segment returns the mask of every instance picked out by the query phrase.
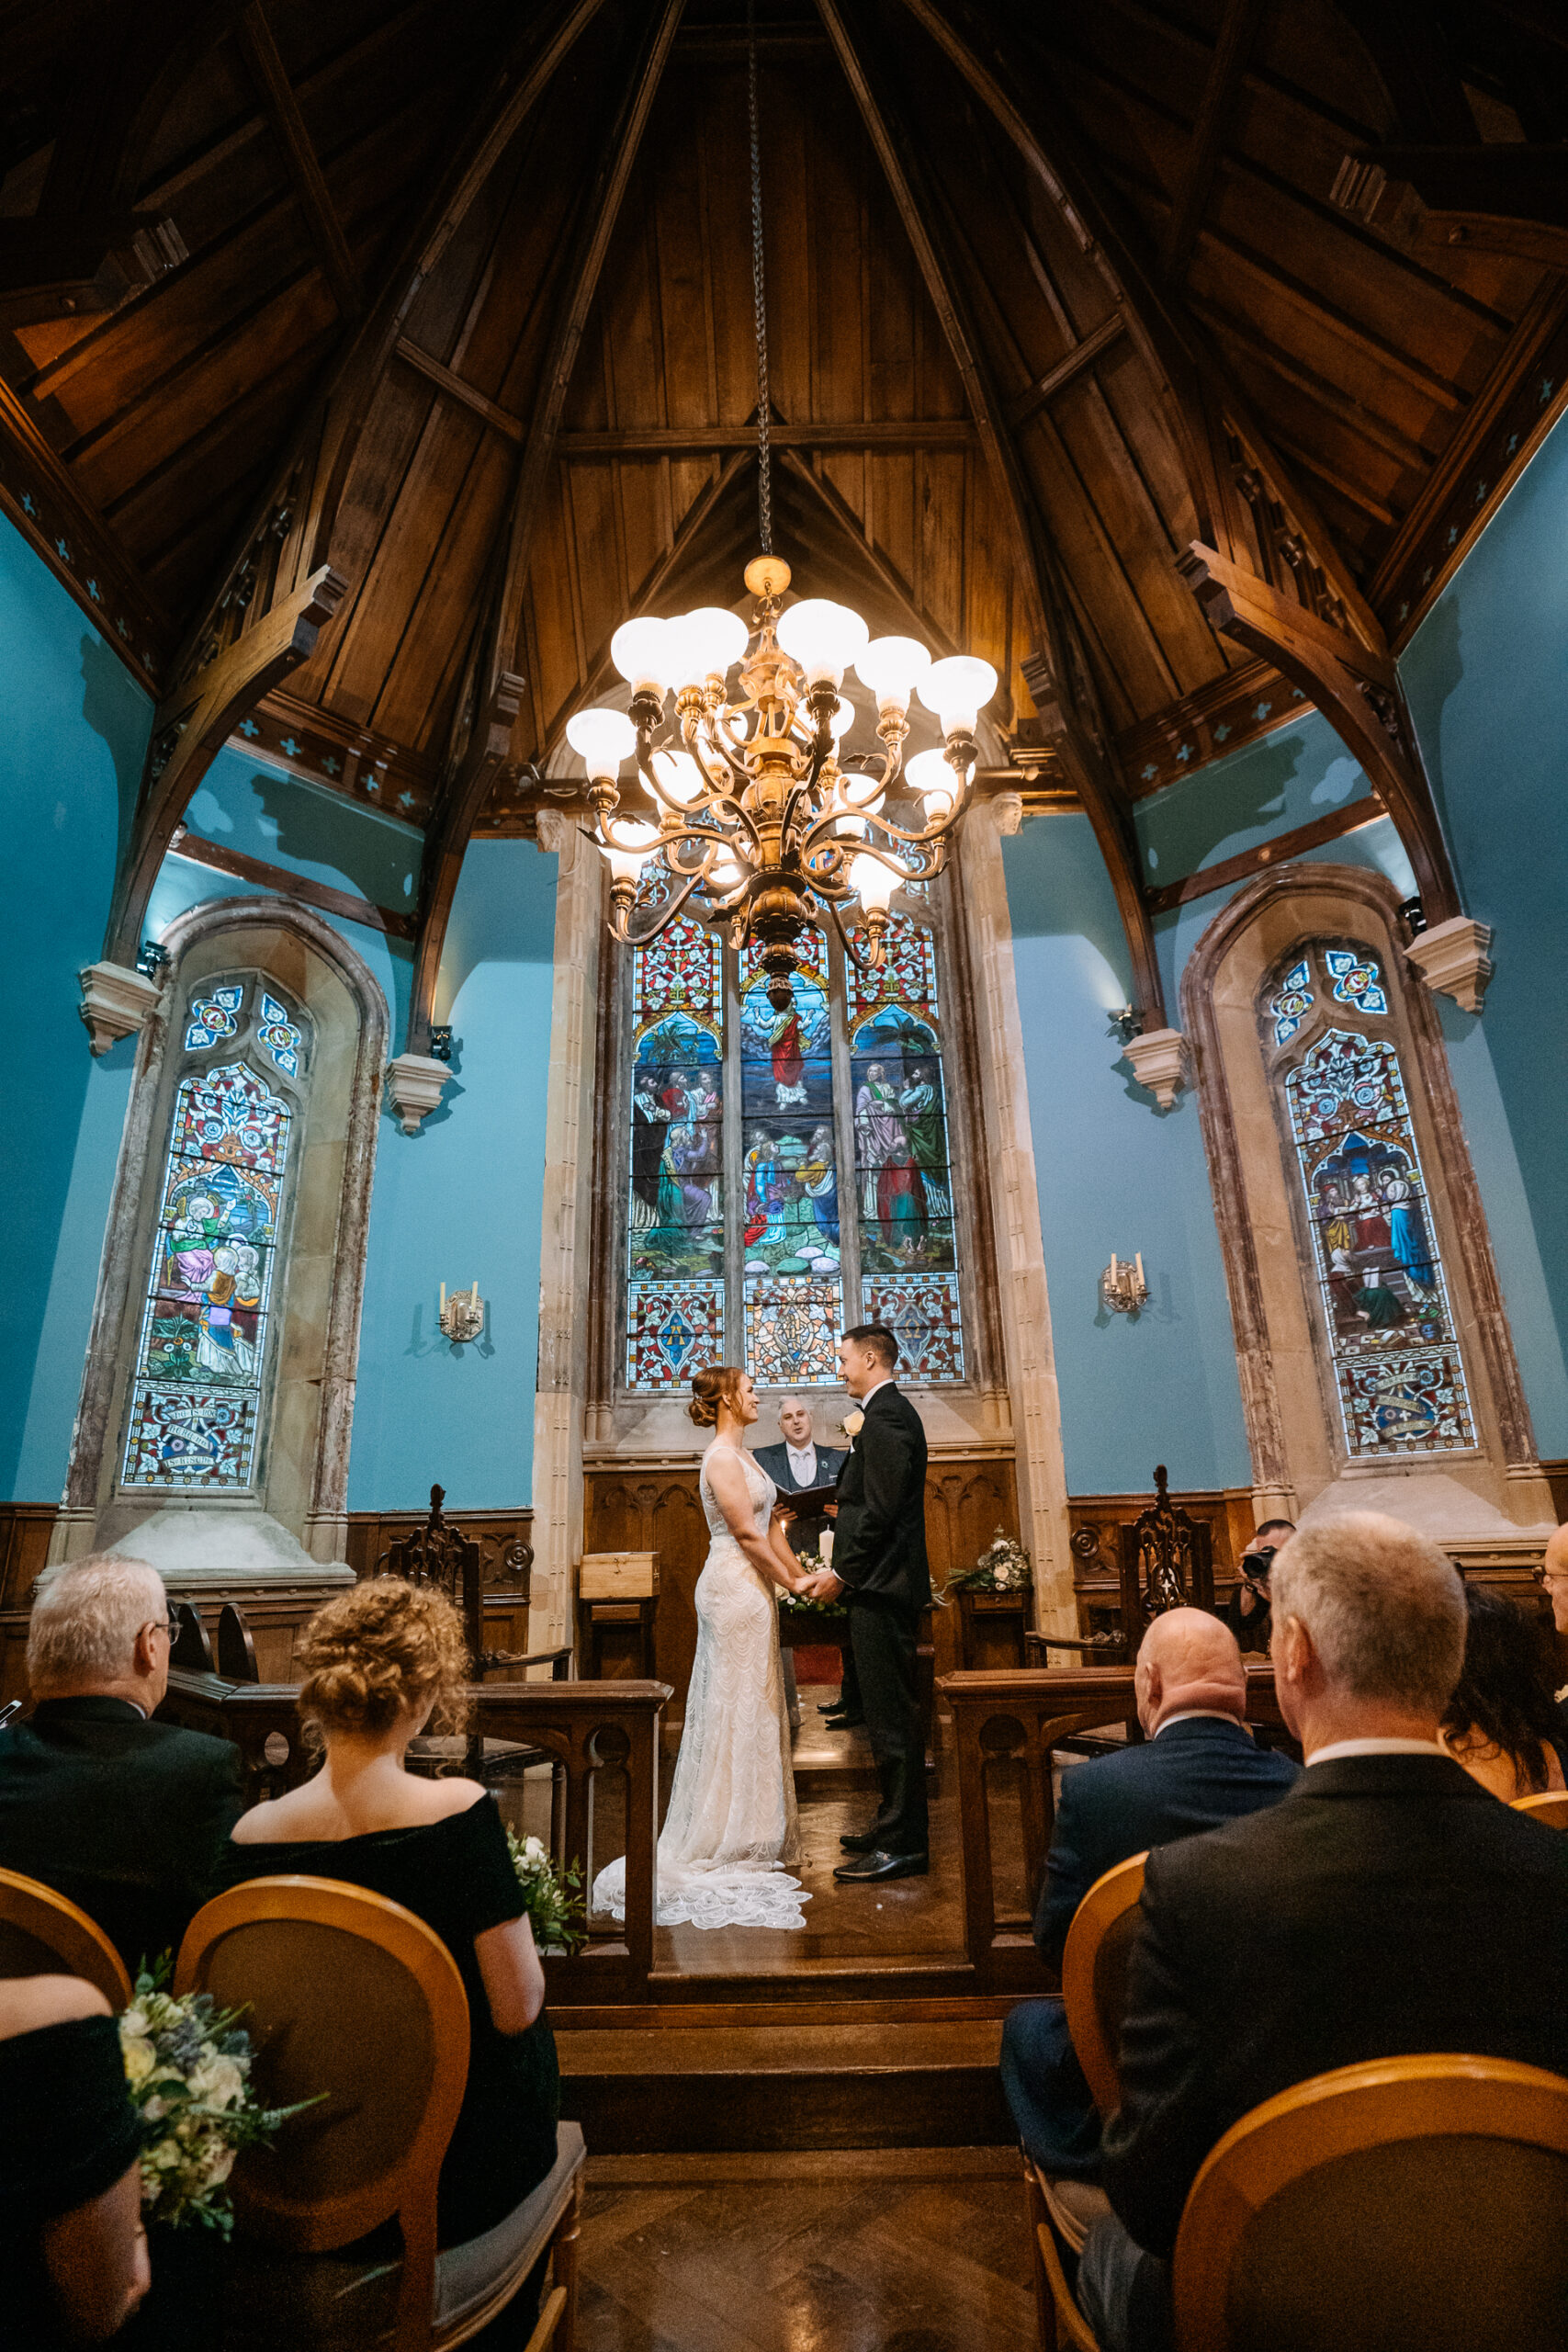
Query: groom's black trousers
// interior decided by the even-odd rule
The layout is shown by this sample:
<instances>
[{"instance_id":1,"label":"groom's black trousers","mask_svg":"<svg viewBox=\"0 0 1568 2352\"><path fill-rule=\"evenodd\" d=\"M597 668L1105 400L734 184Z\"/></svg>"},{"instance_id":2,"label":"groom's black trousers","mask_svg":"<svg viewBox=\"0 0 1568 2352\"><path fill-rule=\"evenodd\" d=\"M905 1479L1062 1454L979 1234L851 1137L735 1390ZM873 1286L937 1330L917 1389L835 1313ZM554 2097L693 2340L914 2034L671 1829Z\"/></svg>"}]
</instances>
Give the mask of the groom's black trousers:
<instances>
[{"instance_id":1,"label":"groom's black trousers","mask_svg":"<svg viewBox=\"0 0 1568 2352\"><path fill-rule=\"evenodd\" d=\"M878 1848L895 1854L925 1853L929 1838L924 1745L916 1675L918 1619L897 1603L876 1596L856 1597L851 1604L850 1627L867 1732L879 1776L881 1802L873 1827Z\"/></svg>"}]
</instances>

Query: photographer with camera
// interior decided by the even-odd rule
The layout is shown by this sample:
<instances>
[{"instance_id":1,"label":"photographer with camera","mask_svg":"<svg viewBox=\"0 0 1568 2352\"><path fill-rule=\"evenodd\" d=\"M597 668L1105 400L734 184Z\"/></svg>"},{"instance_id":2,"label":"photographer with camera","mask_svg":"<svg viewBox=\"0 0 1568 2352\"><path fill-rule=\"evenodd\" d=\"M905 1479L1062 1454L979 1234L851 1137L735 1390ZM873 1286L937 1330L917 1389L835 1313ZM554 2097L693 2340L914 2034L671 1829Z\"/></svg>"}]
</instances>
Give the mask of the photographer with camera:
<instances>
[{"instance_id":1,"label":"photographer with camera","mask_svg":"<svg viewBox=\"0 0 1568 2352\"><path fill-rule=\"evenodd\" d=\"M1293 1523L1280 1518L1264 1522L1255 1532L1238 1564L1241 1578L1224 1609L1218 1612L1235 1635L1243 1653L1268 1654L1271 1630L1269 1572L1277 1551L1295 1531Z\"/></svg>"}]
</instances>

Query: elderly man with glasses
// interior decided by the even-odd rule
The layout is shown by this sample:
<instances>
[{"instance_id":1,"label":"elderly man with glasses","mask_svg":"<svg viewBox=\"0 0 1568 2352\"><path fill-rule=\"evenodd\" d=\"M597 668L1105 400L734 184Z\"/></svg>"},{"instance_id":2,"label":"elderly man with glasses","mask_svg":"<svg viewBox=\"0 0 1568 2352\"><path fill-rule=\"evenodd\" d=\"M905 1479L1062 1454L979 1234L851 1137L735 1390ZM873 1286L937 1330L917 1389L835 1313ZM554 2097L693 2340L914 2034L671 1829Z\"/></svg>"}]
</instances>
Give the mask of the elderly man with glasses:
<instances>
[{"instance_id":1,"label":"elderly man with glasses","mask_svg":"<svg viewBox=\"0 0 1568 2352\"><path fill-rule=\"evenodd\" d=\"M230 1743L152 1720L166 1690L175 1627L162 1578L146 1562L98 1554L47 1571L37 1586L29 1630L27 1673L35 1703L29 1720L0 1729L0 1865L51 1885L88 1913L110 1938L133 1977L141 1962L177 1947L185 1928L210 1890L215 1864L241 1808L240 1756Z\"/></svg>"},{"instance_id":2,"label":"elderly man with glasses","mask_svg":"<svg viewBox=\"0 0 1568 2352\"><path fill-rule=\"evenodd\" d=\"M1535 1571L1536 1579L1544 1588L1551 1606L1555 1631L1560 1635L1568 1634L1568 1523L1559 1527L1547 1544L1541 1566ZM1556 1692L1559 1716L1562 1736L1568 1740L1568 1684Z\"/></svg>"}]
</instances>

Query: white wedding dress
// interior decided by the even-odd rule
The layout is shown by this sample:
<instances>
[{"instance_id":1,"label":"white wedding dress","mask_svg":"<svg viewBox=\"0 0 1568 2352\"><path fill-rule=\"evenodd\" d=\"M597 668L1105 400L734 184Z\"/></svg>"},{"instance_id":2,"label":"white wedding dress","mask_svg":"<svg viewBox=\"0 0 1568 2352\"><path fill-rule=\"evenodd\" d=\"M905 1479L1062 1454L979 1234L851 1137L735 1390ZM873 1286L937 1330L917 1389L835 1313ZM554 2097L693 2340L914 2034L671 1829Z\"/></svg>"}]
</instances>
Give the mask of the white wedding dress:
<instances>
[{"instance_id":1,"label":"white wedding dress","mask_svg":"<svg viewBox=\"0 0 1568 2352\"><path fill-rule=\"evenodd\" d=\"M765 1538L777 1488L744 1450L716 1440L704 1455L699 1487L710 1534L709 1554L694 1590L699 1635L687 1698L683 1731L657 1860L657 1922L710 1928L739 1926L796 1930L806 1926L801 1906L811 1898L782 1866L798 1859L798 1831L774 1586L753 1566L730 1532L709 1482L708 1463L721 1445L739 1457L753 1504L755 1532ZM592 1911L625 1917L625 1860L619 1857L599 1874L592 1887Z\"/></svg>"}]
</instances>

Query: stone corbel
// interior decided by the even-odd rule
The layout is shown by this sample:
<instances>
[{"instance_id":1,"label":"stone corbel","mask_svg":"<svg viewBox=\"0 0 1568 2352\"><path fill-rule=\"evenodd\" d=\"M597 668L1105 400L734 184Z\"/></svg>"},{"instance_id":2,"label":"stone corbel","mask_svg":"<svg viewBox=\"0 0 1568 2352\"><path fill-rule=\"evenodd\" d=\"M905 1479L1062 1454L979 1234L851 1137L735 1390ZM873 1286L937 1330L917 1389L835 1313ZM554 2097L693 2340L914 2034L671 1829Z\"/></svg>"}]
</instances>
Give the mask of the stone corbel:
<instances>
[{"instance_id":1,"label":"stone corbel","mask_svg":"<svg viewBox=\"0 0 1568 2352\"><path fill-rule=\"evenodd\" d=\"M1468 1012L1480 1015L1494 966L1488 951L1493 934L1492 927L1468 917L1457 916L1422 932L1404 951L1429 989L1448 995Z\"/></svg>"},{"instance_id":2,"label":"stone corbel","mask_svg":"<svg viewBox=\"0 0 1568 2352\"><path fill-rule=\"evenodd\" d=\"M161 986L137 970L107 961L99 961L79 971L82 1002L78 1010L90 1035L92 1055L101 1056L122 1038L141 1030L160 1000Z\"/></svg>"},{"instance_id":3,"label":"stone corbel","mask_svg":"<svg viewBox=\"0 0 1568 2352\"><path fill-rule=\"evenodd\" d=\"M404 1134L416 1135L423 1119L439 1106L445 1086L451 1075L449 1066L428 1056L406 1052L389 1061L387 1070L387 1091Z\"/></svg>"},{"instance_id":4,"label":"stone corbel","mask_svg":"<svg viewBox=\"0 0 1568 2352\"><path fill-rule=\"evenodd\" d=\"M1162 1112L1172 1108L1177 1091L1189 1082L1188 1049L1185 1038L1179 1030L1165 1027L1132 1037L1124 1046L1125 1057L1132 1064L1137 1083L1153 1092Z\"/></svg>"}]
</instances>

